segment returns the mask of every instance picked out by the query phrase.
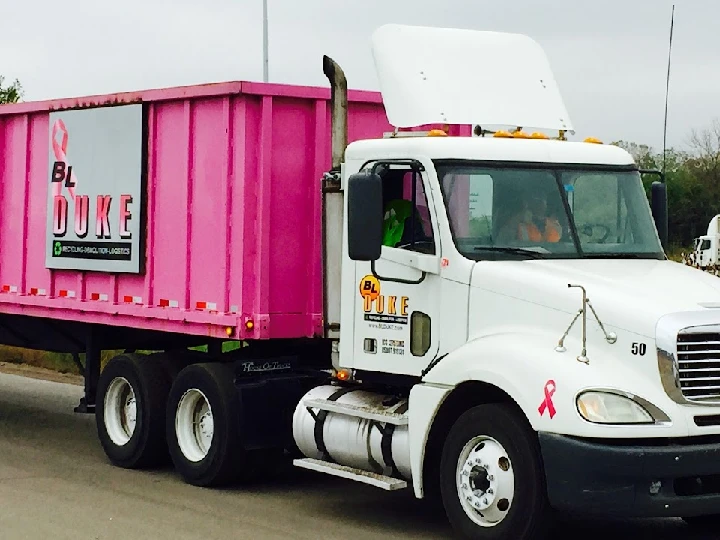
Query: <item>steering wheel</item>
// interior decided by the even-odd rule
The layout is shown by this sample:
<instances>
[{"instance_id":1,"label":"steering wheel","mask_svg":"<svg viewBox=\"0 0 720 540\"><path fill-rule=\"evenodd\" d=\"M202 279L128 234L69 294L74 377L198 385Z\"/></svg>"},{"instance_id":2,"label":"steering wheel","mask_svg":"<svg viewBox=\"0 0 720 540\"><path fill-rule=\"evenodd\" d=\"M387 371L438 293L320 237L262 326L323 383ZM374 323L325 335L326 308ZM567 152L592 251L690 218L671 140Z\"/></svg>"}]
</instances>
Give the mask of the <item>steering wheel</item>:
<instances>
[{"instance_id":1,"label":"steering wheel","mask_svg":"<svg viewBox=\"0 0 720 540\"><path fill-rule=\"evenodd\" d=\"M578 231L587 236L592 238L594 232L594 228L597 227L604 229L604 233L602 237L598 241L598 243L604 243L610 234L610 230L608 226L598 223L588 223L579 227Z\"/></svg>"}]
</instances>

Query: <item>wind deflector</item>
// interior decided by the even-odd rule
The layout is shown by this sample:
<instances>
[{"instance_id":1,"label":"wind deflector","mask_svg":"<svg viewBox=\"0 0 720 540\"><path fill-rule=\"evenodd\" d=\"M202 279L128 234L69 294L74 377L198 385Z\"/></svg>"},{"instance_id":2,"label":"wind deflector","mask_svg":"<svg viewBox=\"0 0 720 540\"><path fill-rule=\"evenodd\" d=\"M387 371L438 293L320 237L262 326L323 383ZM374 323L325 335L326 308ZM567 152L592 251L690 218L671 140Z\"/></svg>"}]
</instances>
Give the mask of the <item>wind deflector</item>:
<instances>
[{"instance_id":1,"label":"wind deflector","mask_svg":"<svg viewBox=\"0 0 720 540\"><path fill-rule=\"evenodd\" d=\"M387 115L391 124L399 128L433 124L479 124L483 126L512 126L573 132L573 128L545 53L538 43L526 36L520 34L388 24L376 29L371 40L373 57Z\"/></svg>"}]
</instances>

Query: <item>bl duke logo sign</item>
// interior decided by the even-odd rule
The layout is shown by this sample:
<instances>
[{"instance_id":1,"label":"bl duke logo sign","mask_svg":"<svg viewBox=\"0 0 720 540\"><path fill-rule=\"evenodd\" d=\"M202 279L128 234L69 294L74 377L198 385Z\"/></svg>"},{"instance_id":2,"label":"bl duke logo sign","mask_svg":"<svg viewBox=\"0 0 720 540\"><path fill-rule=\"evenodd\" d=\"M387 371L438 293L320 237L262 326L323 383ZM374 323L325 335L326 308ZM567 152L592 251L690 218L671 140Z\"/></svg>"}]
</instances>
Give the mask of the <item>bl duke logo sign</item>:
<instances>
[{"instance_id":1,"label":"bl duke logo sign","mask_svg":"<svg viewBox=\"0 0 720 540\"><path fill-rule=\"evenodd\" d=\"M366 275L360 282L360 294L363 299L363 305L364 317L365 321L392 323L397 324L407 324L408 320L409 297L403 296L385 295L381 294L381 288L379 280L374 275Z\"/></svg>"},{"instance_id":2,"label":"bl duke logo sign","mask_svg":"<svg viewBox=\"0 0 720 540\"><path fill-rule=\"evenodd\" d=\"M47 224L46 241L46 267L54 269L68 269L120 273L141 273L141 238L143 174L143 123L142 104L130 105L54 112L50 115Z\"/></svg>"}]
</instances>

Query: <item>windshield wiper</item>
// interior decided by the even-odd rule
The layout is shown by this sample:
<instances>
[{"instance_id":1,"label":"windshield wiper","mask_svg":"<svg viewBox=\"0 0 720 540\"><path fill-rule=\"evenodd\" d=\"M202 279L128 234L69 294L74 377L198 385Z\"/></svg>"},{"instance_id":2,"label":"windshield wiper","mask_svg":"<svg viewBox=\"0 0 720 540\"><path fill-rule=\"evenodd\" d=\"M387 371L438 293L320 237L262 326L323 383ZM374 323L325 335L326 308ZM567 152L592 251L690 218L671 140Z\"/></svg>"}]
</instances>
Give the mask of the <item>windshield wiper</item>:
<instances>
[{"instance_id":1,"label":"windshield wiper","mask_svg":"<svg viewBox=\"0 0 720 540\"><path fill-rule=\"evenodd\" d=\"M533 258L542 258L543 254L529 249L509 247L483 246L478 246L472 249L475 251L486 251L504 253L509 253L521 255L526 255Z\"/></svg>"},{"instance_id":2,"label":"windshield wiper","mask_svg":"<svg viewBox=\"0 0 720 540\"><path fill-rule=\"evenodd\" d=\"M584 252L584 258L599 259L619 259L623 258L628 259L651 259L658 258L660 255L656 253L592 253Z\"/></svg>"}]
</instances>

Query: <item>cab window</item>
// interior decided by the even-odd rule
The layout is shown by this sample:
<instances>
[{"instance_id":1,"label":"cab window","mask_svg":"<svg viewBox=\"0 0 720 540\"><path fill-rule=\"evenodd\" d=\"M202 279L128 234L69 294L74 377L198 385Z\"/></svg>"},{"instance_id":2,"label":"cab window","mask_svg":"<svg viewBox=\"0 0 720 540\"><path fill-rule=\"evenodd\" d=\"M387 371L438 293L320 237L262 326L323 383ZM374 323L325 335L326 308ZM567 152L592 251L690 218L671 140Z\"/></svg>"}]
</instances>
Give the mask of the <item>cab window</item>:
<instances>
[{"instance_id":1,"label":"cab window","mask_svg":"<svg viewBox=\"0 0 720 540\"><path fill-rule=\"evenodd\" d=\"M429 254L436 254L436 249L430 211L421 173L406 165L398 165L382 166L378 171L382 179L383 185L383 245L394 248L411 250Z\"/></svg>"}]
</instances>

